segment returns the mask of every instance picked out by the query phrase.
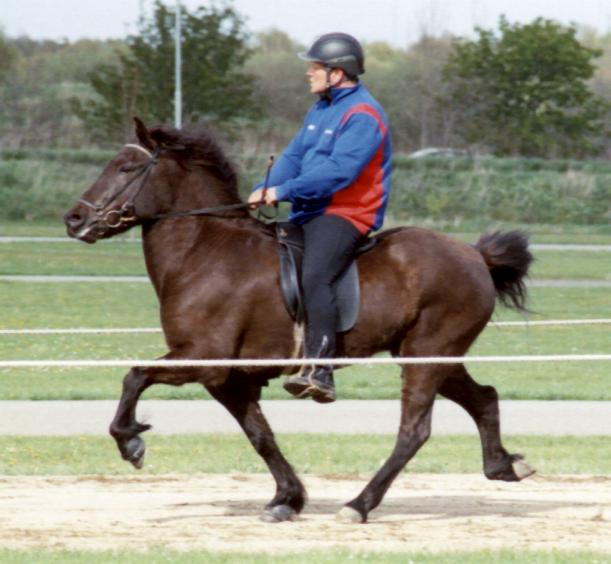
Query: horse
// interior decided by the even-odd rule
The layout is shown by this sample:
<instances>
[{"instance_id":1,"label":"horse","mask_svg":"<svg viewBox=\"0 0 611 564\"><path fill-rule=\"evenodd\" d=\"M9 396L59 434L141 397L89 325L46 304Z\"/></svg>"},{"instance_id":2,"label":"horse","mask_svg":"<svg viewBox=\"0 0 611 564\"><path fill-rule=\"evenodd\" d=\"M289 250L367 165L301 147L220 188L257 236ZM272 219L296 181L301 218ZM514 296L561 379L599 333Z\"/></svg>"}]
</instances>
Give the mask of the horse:
<instances>
[{"instance_id":1,"label":"horse","mask_svg":"<svg viewBox=\"0 0 611 564\"><path fill-rule=\"evenodd\" d=\"M109 430L123 459L141 469L146 446L140 434L151 427L136 420L135 407L142 392L156 382L177 386L197 381L232 414L275 479L276 492L260 516L269 523L295 519L306 503L305 488L279 448L259 404L262 387L272 379L298 370L299 333L281 300L276 238L269 225L253 217L239 194L237 172L212 134L201 128L178 130L162 124L149 128L135 117L135 135L104 168L99 177L64 216L68 236L91 244L141 225L145 264L160 305L160 319L169 351L161 359L296 359L295 367L245 367L132 367L123 380L122 394ZM463 356L491 318L497 299L518 310L524 310L527 296L524 280L532 260L526 235L519 231L488 233L472 246L435 231L414 227L402 227L380 232L376 246L357 257L360 280L360 313L354 328L338 335L337 354L342 357L367 357L386 350L393 356ZM337 517L348 522L366 522L370 512L379 505L394 479L430 436L433 401L438 393L462 406L474 420L481 439L484 475L491 480L518 481L534 473L519 454L510 454L501 443L498 398L495 387L477 384L463 363L446 364L402 364L401 415L396 443L390 456L357 497L342 506Z\"/></svg>"}]
</instances>

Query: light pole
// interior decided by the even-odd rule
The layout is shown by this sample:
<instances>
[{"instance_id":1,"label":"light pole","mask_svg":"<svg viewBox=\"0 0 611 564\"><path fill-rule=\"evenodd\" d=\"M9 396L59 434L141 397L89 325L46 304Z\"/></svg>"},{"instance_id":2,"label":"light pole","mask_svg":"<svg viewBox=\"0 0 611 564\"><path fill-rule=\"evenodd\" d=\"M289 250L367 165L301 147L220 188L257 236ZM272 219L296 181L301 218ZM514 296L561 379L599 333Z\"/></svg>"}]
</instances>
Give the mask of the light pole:
<instances>
[{"instance_id":1,"label":"light pole","mask_svg":"<svg viewBox=\"0 0 611 564\"><path fill-rule=\"evenodd\" d=\"M176 0L175 34L175 120L174 120L176 129L180 129L182 120L182 103L181 68L182 64L181 49L181 5L180 0Z\"/></svg>"}]
</instances>

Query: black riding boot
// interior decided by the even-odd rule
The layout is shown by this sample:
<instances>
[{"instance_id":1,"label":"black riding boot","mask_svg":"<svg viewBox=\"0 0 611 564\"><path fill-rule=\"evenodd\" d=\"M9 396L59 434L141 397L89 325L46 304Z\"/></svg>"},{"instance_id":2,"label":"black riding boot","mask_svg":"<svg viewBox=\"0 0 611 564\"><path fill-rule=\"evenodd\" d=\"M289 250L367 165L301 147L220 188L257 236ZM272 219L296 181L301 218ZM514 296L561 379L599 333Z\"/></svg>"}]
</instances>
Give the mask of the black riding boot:
<instances>
[{"instance_id":1,"label":"black riding boot","mask_svg":"<svg viewBox=\"0 0 611 564\"><path fill-rule=\"evenodd\" d=\"M306 323L305 342L305 357L321 359L321 363L309 366L299 375L289 377L284 384L285 390L298 397L310 397L319 403L328 403L336 400L332 366L324 364L324 358L334 358L336 347L337 309L333 287L341 274L349 265L362 235L356 227L342 217L331 215L322 215L314 218L303 225L304 241L304 251L301 281L303 290Z\"/></svg>"},{"instance_id":2,"label":"black riding boot","mask_svg":"<svg viewBox=\"0 0 611 564\"><path fill-rule=\"evenodd\" d=\"M297 398L305 398L310 397L315 401L321 403L330 403L336 400L336 394L333 377L333 369L331 365L309 365L299 374L288 377L283 385L284 389ZM322 342L317 353L311 357L320 358L328 357L328 338L323 335Z\"/></svg>"}]
</instances>

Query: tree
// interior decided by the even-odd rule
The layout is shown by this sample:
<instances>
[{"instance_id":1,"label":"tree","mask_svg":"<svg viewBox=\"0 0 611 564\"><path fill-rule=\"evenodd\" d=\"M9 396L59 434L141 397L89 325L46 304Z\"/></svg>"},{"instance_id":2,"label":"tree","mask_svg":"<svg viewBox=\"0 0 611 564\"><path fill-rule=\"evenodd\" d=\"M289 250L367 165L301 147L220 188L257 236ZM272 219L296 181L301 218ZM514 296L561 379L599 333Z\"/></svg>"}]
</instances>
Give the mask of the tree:
<instances>
[{"instance_id":1,"label":"tree","mask_svg":"<svg viewBox=\"0 0 611 564\"><path fill-rule=\"evenodd\" d=\"M486 146L499 155L550 156L583 156L594 151L593 139L600 130L600 121L605 112L605 104L589 90L587 82L594 74L596 68L593 61L601 52L584 46L577 40L575 27L564 27L552 21L540 18L527 25L511 24L502 16L499 23L500 37L495 36L492 31L476 28L477 39L473 41L460 40L455 43L443 73L449 89L444 102L454 108L457 119L455 126L460 138L471 146Z\"/></svg>"},{"instance_id":2,"label":"tree","mask_svg":"<svg viewBox=\"0 0 611 564\"><path fill-rule=\"evenodd\" d=\"M74 101L74 109L90 128L94 135L111 140L123 139L131 130L131 117L136 114L149 122L171 122L174 114L174 37L175 13L157 0L151 20L141 19L139 34L127 38L125 51L119 54L119 65L104 64L97 67L88 76L95 96ZM194 121L203 119L212 124L225 124L237 119L255 115L256 107L252 98L253 78L242 71L242 67L249 54L242 20L232 7L199 7L191 14L183 6L181 13L183 66L182 65L184 115L187 120Z\"/></svg>"},{"instance_id":3,"label":"tree","mask_svg":"<svg viewBox=\"0 0 611 564\"><path fill-rule=\"evenodd\" d=\"M365 78L368 86L383 105L389 117L391 128L393 147L400 150L409 151L428 146L446 146L448 142L447 138L448 108L438 100L444 88L441 71L447 59L451 43L449 36L438 38L424 35L407 50L392 50L383 44L373 44L366 46L366 65L367 71Z\"/></svg>"},{"instance_id":4,"label":"tree","mask_svg":"<svg viewBox=\"0 0 611 564\"><path fill-rule=\"evenodd\" d=\"M286 33L275 28L257 35L252 55L245 65L245 69L254 75L257 101L262 111L262 119L258 120L256 127L249 128L249 139L244 139L250 151L265 152L281 150L295 134L301 125L305 112L314 102L316 98L310 94L306 74L307 64L296 55L306 49L292 40Z\"/></svg>"},{"instance_id":5,"label":"tree","mask_svg":"<svg viewBox=\"0 0 611 564\"><path fill-rule=\"evenodd\" d=\"M15 54L13 49L4 36L1 27L0 29L0 86L3 84L14 62Z\"/></svg>"}]
</instances>

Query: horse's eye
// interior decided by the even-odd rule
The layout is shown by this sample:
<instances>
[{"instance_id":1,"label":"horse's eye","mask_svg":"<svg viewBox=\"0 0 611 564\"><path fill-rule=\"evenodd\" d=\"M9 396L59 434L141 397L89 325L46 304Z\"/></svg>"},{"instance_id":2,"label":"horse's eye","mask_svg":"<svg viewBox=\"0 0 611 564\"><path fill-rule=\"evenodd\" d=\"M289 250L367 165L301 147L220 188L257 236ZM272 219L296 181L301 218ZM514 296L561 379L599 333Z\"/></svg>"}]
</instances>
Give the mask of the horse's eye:
<instances>
[{"instance_id":1,"label":"horse's eye","mask_svg":"<svg viewBox=\"0 0 611 564\"><path fill-rule=\"evenodd\" d=\"M127 173L133 170L134 168L133 166L127 165L121 165L123 166L119 167L119 172L122 173Z\"/></svg>"}]
</instances>

